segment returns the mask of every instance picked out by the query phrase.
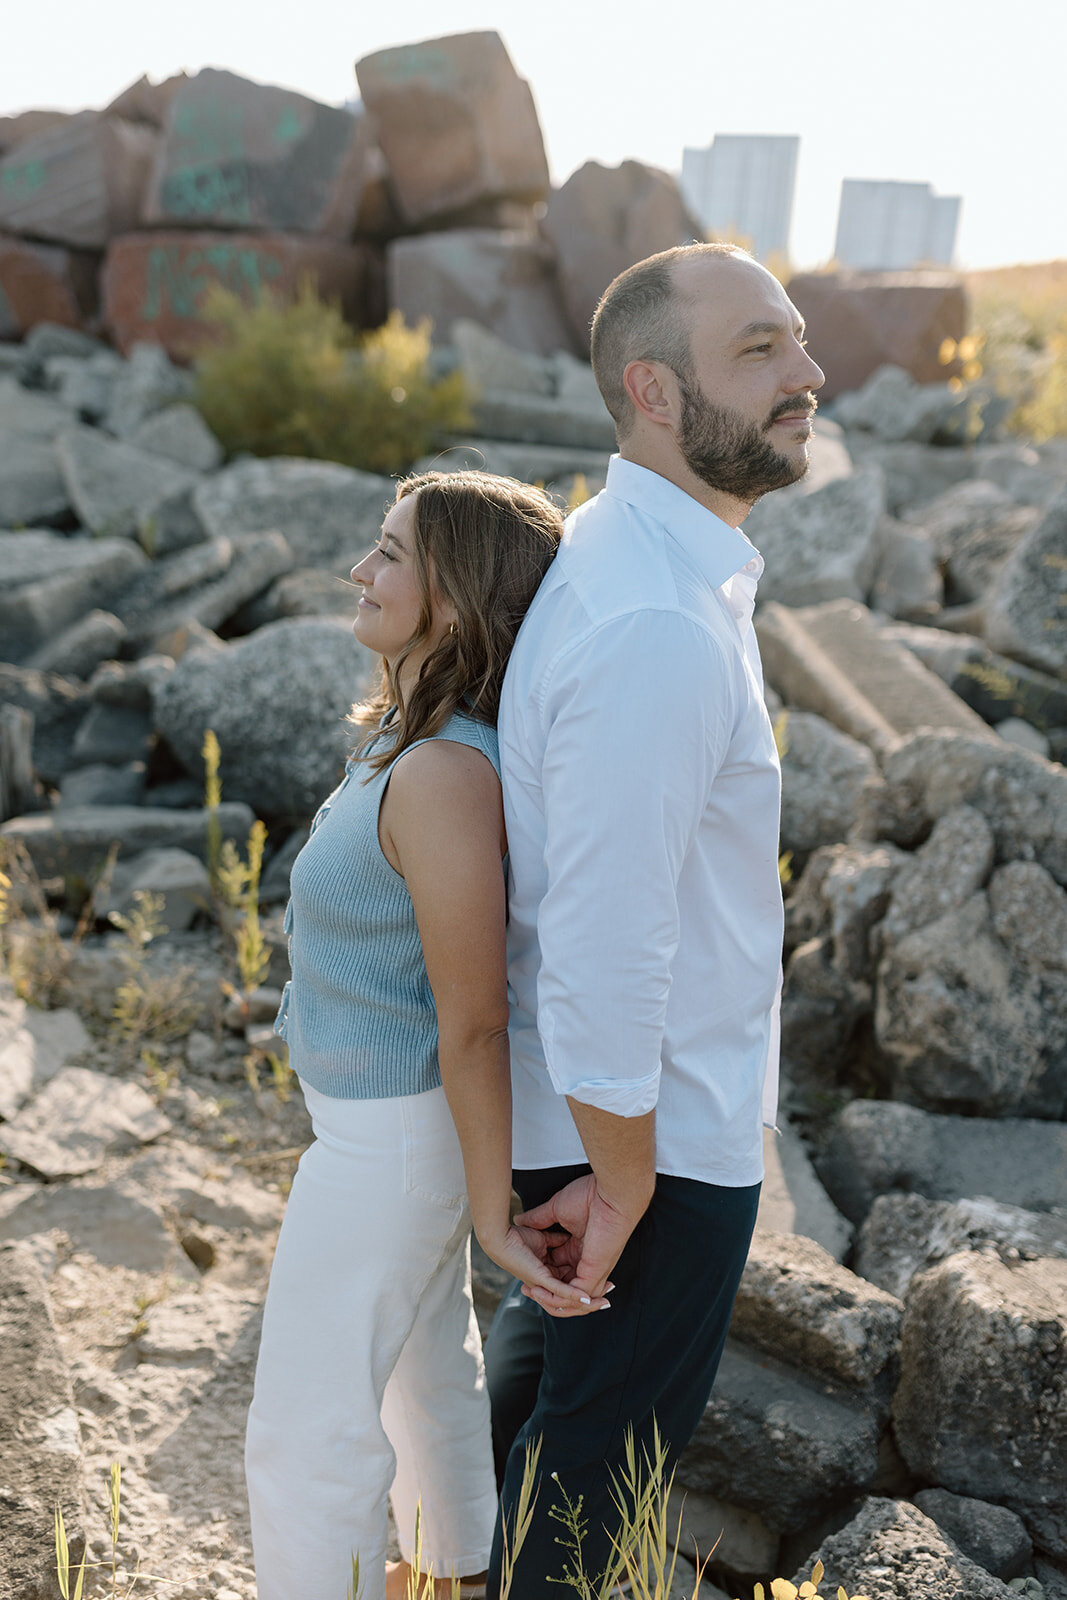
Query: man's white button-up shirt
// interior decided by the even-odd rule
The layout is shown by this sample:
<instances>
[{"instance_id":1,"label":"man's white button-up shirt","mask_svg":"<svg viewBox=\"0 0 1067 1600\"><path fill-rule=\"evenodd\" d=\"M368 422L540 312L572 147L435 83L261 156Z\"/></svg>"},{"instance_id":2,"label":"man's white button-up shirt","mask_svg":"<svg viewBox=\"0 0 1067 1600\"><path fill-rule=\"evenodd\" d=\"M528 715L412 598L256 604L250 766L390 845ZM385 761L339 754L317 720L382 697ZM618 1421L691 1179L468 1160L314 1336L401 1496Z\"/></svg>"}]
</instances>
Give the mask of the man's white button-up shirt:
<instances>
[{"instance_id":1,"label":"man's white button-up shirt","mask_svg":"<svg viewBox=\"0 0 1067 1600\"><path fill-rule=\"evenodd\" d=\"M778 863L780 770L766 705L751 612L762 561L750 542L671 482L640 466L613 456L605 490L569 517L564 540L521 628L506 675L498 724L510 861L509 971L515 1167L526 1169L583 1162L584 1153L564 1096L628 1117L656 1108L657 1170L727 1186L747 1186L762 1177L761 1098L777 1074L776 1002L783 929Z\"/></svg>"}]
</instances>

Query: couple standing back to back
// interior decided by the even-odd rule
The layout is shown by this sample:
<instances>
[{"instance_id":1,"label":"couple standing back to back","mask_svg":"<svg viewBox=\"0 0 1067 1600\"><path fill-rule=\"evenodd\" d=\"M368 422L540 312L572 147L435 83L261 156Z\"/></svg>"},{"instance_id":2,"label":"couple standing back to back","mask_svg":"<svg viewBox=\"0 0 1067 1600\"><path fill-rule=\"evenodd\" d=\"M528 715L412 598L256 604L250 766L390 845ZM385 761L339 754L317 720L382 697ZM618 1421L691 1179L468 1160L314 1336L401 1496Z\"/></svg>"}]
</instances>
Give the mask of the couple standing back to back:
<instances>
[{"instance_id":1,"label":"couple standing back to back","mask_svg":"<svg viewBox=\"0 0 1067 1600\"><path fill-rule=\"evenodd\" d=\"M804 347L803 322L774 277L735 246L687 245L636 264L608 286L592 324L592 368L619 435L604 491L571 515L515 639L499 699L499 749L481 751L499 764L509 865L507 950L513 1174L524 1213L482 1230L484 1174L473 1173L471 1109L452 1089L442 1030L441 1075L462 1148L477 1237L520 1280L502 1302L486 1346L500 1505L490 1553L484 1533L492 1502L484 1482L441 1460L419 1479L424 1518L432 1525L450 1472L463 1484L465 1529L440 1534L436 1571L478 1572L488 1555L487 1597L499 1600L503 1530L513 1530L527 1444L541 1440L538 1500L510 1588L511 1600L542 1600L564 1561L550 1513L558 1483L584 1506L587 1571L604 1569L618 1520L611 1493L628 1431L649 1451L655 1424L675 1460L692 1435L709 1397L755 1220L762 1170L762 1124L774 1121L782 918L778 865L779 771L751 618L762 560L739 526L756 499L803 476L821 372ZM300 1359L296 1332L267 1349L269 1327L286 1319L273 1303L302 1292L298 1280L282 1287L275 1264L249 1435L249 1476L261 1600L334 1600L330 1591L272 1583L264 1555L286 1491L264 1458L285 1448L286 1426L273 1402L279 1364ZM437 1398L388 1400L380 1409L398 1463L432 1425ZM421 884L405 870L443 1031L452 1001ZM482 1447L456 1434L484 1426L454 1421L444 1430L441 1453ZM439 655L458 625L446 604L440 612ZM366 1568L368 1600L395 1592L377 1573ZM476 1374L479 1357L469 1325L458 1337ZM378 836L388 859L385 801Z\"/></svg>"}]
</instances>

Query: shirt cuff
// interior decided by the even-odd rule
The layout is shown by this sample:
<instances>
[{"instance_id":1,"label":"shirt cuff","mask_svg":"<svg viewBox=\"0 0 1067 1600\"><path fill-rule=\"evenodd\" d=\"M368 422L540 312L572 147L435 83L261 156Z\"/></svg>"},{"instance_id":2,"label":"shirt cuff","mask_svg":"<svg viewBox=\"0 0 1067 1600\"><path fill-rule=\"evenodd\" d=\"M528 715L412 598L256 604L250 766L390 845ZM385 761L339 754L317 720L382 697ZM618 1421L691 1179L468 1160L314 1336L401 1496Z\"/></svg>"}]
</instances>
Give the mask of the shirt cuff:
<instances>
[{"instance_id":1,"label":"shirt cuff","mask_svg":"<svg viewBox=\"0 0 1067 1600\"><path fill-rule=\"evenodd\" d=\"M653 1073L641 1079L627 1080L612 1079L586 1080L570 1086L561 1087L557 1082L557 1091L583 1103L612 1114L624 1117L642 1116L654 1110L657 1103L661 1069L657 1068Z\"/></svg>"}]
</instances>

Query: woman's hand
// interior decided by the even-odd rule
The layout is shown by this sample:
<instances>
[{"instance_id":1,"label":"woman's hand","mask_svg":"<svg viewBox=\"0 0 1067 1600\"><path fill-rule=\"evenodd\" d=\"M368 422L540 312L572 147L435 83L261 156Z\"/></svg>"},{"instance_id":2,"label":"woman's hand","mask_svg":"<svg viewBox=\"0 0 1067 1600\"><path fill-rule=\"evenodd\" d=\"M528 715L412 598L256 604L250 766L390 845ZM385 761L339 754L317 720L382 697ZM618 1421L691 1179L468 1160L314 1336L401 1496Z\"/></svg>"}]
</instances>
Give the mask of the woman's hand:
<instances>
[{"instance_id":1,"label":"woman's hand","mask_svg":"<svg viewBox=\"0 0 1067 1600\"><path fill-rule=\"evenodd\" d=\"M565 1244L566 1236L563 1232L545 1231L510 1224L501 1234L485 1229L477 1230L478 1241L487 1256L503 1269L520 1280L526 1288L536 1289L536 1300L548 1314L573 1316L608 1308L609 1303L604 1297L590 1298L581 1287L572 1287L563 1282L549 1260L549 1251Z\"/></svg>"}]
</instances>

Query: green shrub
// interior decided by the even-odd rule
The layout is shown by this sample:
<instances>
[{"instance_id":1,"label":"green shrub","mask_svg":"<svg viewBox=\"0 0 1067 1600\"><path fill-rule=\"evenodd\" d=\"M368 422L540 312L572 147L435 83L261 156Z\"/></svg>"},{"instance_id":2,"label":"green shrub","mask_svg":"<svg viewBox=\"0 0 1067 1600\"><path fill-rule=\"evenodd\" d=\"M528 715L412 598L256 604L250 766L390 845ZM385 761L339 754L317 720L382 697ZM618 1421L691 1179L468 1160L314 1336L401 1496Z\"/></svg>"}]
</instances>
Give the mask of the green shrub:
<instances>
[{"instance_id":1,"label":"green shrub","mask_svg":"<svg viewBox=\"0 0 1067 1600\"><path fill-rule=\"evenodd\" d=\"M1012 431L1039 442L1057 437L1067 437L1067 260L969 273L966 283L972 298L974 326L981 331L973 337L983 373L1000 393L1016 402L1008 424Z\"/></svg>"},{"instance_id":2,"label":"green shrub","mask_svg":"<svg viewBox=\"0 0 1067 1600\"><path fill-rule=\"evenodd\" d=\"M336 307L322 301L308 283L288 305L264 296L249 306L227 291L215 290L207 303L206 315L218 342L202 352L197 361L195 401L204 418L229 453L243 451L262 456L286 455L326 459L382 474L402 472L449 432L470 427L467 387L459 372L437 380L430 374L430 323L424 320L411 329L395 310L383 326L362 336L355 335Z\"/></svg>"}]
</instances>

